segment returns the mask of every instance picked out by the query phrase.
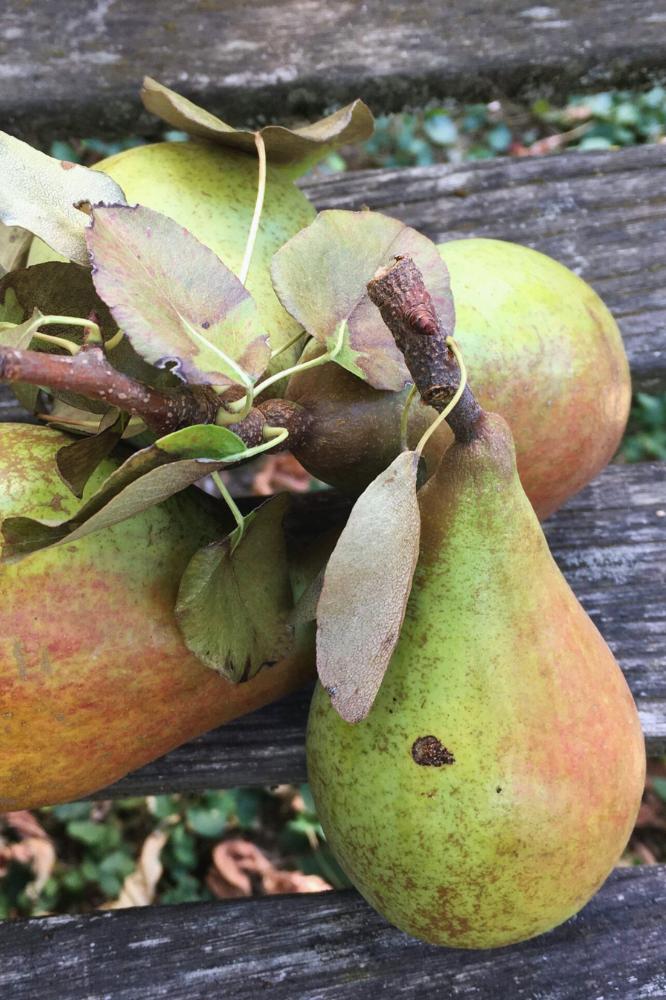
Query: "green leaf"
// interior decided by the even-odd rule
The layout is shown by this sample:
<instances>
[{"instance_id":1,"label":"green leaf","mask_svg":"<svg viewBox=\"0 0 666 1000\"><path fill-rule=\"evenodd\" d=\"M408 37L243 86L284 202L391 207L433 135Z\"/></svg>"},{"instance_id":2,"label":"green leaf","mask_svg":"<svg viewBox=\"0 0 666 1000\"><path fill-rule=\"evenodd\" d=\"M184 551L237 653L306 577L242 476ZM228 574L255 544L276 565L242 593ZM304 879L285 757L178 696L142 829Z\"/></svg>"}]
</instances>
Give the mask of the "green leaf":
<instances>
[{"instance_id":1,"label":"green leaf","mask_svg":"<svg viewBox=\"0 0 666 1000\"><path fill-rule=\"evenodd\" d=\"M227 795L225 803L220 803L214 807L191 807L186 810L186 817L189 828L200 836L213 838L218 837L223 833L227 825L228 819L233 810L234 804L232 796Z\"/></svg>"},{"instance_id":2,"label":"green leaf","mask_svg":"<svg viewBox=\"0 0 666 1000\"><path fill-rule=\"evenodd\" d=\"M351 723L362 721L371 709L400 634L419 551L420 517L416 494L418 455L414 452L403 452L367 488L357 501L328 563L317 611L317 668L320 681L331 697L332 704L342 718Z\"/></svg>"},{"instance_id":3,"label":"green leaf","mask_svg":"<svg viewBox=\"0 0 666 1000\"><path fill-rule=\"evenodd\" d=\"M168 435L148 447L131 455L71 517L62 521L46 522L20 516L5 518L1 525L5 543L2 550L2 561L14 559L46 547L76 540L100 529L114 525L163 501L231 461L238 460L246 449L244 443L227 428L210 425L194 425Z\"/></svg>"},{"instance_id":4,"label":"green leaf","mask_svg":"<svg viewBox=\"0 0 666 1000\"><path fill-rule=\"evenodd\" d=\"M435 245L428 239L399 221L377 213L332 210L322 212L313 223L288 241L273 257L272 274L275 290L284 306L309 334L330 349L335 343L339 325L346 320L347 327L342 351L336 355L335 361L377 389L400 390L411 380L403 358L377 308L368 297L366 287L380 266L387 265L395 255L410 255L421 271L447 333L453 330L455 316L448 272Z\"/></svg>"},{"instance_id":5,"label":"green leaf","mask_svg":"<svg viewBox=\"0 0 666 1000\"><path fill-rule=\"evenodd\" d=\"M182 578L176 606L176 617L186 645L199 660L235 683L251 679L263 668L269 667L289 652L293 643L293 629L287 624L292 602L285 541L282 524L289 498L284 495L268 501L246 518L244 534L238 542L236 531L226 538L203 548L193 557Z\"/></svg>"},{"instance_id":6,"label":"green leaf","mask_svg":"<svg viewBox=\"0 0 666 1000\"><path fill-rule=\"evenodd\" d=\"M262 374L270 358L270 345L261 323L255 303L240 281L212 251L170 218L144 206L117 206L94 209L93 222L86 235L94 264L93 279L98 292L108 304L115 320L144 360L163 368L168 366L190 383L222 385L241 384Z\"/></svg>"},{"instance_id":7,"label":"green leaf","mask_svg":"<svg viewBox=\"0 0 666 1000\"><path fill-rule=\"evenodd\" d=\"M105 825L88 820L72 820L67 825L67 833L72 838L90 846L99 845L106 842L108 838L108 831Z\"/></svg>"},{"instance_id":8,"label":"green leaf","mask_svg":"<svg viewBox=\"0 0 666 1000\"><path fill-rule=\"evenodd\" d=\"M268 162L297 168L295 175L302 173L339 146L363 141L372 134L374 126L373 116L367 106L359 99L315 123L296 129L270 125L259 130L265 144ZM223 146L252 153L256 153L255 132L234 128L192 102L147 76L143 84L141 98L146 109L176 129Z\"/></svg>"},{"instance_id":9,"label":"green leaf","mask_svg":"<svg viewBox=\"0 0 666 1000\"><path fill-rule=\"evenodd\" d=\"M101 461L109 455L121 439L129 421L129 415L112 409L100 422L98 431L91 436L80 439L59 449L56 455L56 464L61 477L75 495L80 498L90 477Z\"/></svg>"},{"instance_id":10,"label":"green leaf","mask_svg":"<svg viewBox=\"0 0 666 1000\"><path fill-rule=\"evenodd\" d=\"M662 801L666 802L666 778L658 777L653 777L651 780L653 789Z\"/></svg>"},{"instance_id":11,"label":"green leaf","mask_svg":"<svg viewBox=\"0 0 666 1000\"><path fill-rule=\"evenodd\" d=\"M18 226L41 238L51 248L70 260L88 266L89 260L84 235L84 230L89 217L75 205L107 203L125 204L125 197L120 187L107 175L70 162L52 158L4 132L0 132L0 219L6 226Z\"/></svg>"}]
</instances>

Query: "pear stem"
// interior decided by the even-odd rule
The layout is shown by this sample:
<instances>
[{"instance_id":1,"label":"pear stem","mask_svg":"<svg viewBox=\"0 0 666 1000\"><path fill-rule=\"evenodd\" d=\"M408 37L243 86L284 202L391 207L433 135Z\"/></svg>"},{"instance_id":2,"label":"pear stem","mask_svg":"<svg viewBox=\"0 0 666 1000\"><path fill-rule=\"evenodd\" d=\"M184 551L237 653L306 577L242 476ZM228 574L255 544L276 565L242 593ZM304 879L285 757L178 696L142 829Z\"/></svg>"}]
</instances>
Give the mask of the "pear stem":
<instances>
[{"instance_id":1,"label":"pear stem","mask_svg":"<svg viewBox=\"0 0 666 1000\"><path fill-rule=\"evenodd\" d=\"M422 273L409 256L398 256L389 267L381 268L367 286L369 297L378 308L398 347L404 356L405 362L424 403L442 413L454 397L461 380L461 373L456 359L447 342L447 335L424 281ZM471 441L475 436L477 422L482 412L469 386L465 386L456 405L451 409L446 418L458 441Z\"/></svg>"}]
</instances>

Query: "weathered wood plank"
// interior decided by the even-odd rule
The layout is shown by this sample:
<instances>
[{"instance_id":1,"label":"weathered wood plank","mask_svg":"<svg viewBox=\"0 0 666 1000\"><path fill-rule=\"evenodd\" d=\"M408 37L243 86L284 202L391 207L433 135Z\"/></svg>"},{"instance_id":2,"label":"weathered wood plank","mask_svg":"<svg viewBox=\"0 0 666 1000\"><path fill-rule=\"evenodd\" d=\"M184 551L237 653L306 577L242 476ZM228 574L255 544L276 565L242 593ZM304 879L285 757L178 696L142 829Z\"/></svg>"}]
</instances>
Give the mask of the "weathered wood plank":
<instances>
[{"instance_id":1,"label":"weathered wood plank","mask_svg":"<svg viewBox=\"0 0 666 1000\"><path fill-rule=\"evenodd\" d=\"M4 924L0 930L0 992L14 1000L52 997L58 1000L167 1000L208 1000L211 996L251 1000L267 991L272 1000L360 1000L378 994L406 1000L452 998L531 1000L547 996L551 1000L587 1000L612 997L624 1000L655 1000L666 997L664 954L664 914L666 910L666 866L616 870L598 894L579 915L548 934L517 946L491 951L466 951L429 947L392 928L353 891L117 911L78 917L43 918Z\"/></svg>"},{"instance_id":2,"label":"weathered wood plank","mask_svg":"<svg viewBox=\"0 0 666 1000\"><path fill-rule=\"evenodd\" d=\"M614 650L637 701L650 754L666 753L666 462L632 466L611 466L598 480L551 518L545 529L555 557L582 602ZM205 735L127 777L102 794L117 796L257 784L305 781L304 734L310 693L303 692Z\"/></svg>"},{"instance_id":3,"label":"weathered wood plank","mask_svg":"<svg viewBox=\"0 0 666 1000\"><path fill-rule=\"evenodd\" d=\"M562 95L574 89L600 90L611 86L642 84L666 75L666 5L663 0L633 0L629 14L625 0L559 0L553 7L515 0L479 5L478 0L450 0L445 4L427 0L405 4L402 0L339 0L334 5L321 0L202 0L188 4L142 0L71 0L67 3L29 4L21 0L5 0L0 38L0 121L13 132L42 137L121 135L155 126L138 111L137 89L144 72L176 87L236 124L260 117L285 119L297 114L312 114L362 95L375 111L394 110L447 96L477 100L499 95L531 101L537 94Z\"/></svg>"},{"instance_id":4,"label":"weathered wood plank","mask_svg":"<svg viewBox=\"0 0 666 1000\"><path fill-rule=\"evenodd\" d=\"M304 187L318 207L358 208L363 205L404 220L437 242L476 236L504 239L526 244L560 260L594 286L614 314L622 330L636 387L651 391L666 388L666 153L662 145L605 153L571 153L548 158L499 159L485 163L345 173Z\"/></svg>"},{"instance_id":5,"label":"weathered wood plank","mask_svg":"<svg viewBox=\"0 0 666 1000\"><path fill-rule=\"evenodd\" d=\"M506 239L529 245L558 259L589 281L600 293L617 318L623 334L636 387L652 392L666 387L666 155L662 146L646 146L608 153L572 153L548 158L506 159L460 166L350 172L303 185L317 207L359 208L364 205L402 219L436 241L478 236ZM0 419L16 419L21 412L7 404L8 390L0 388Z\"/></svg>"}]
</instances>

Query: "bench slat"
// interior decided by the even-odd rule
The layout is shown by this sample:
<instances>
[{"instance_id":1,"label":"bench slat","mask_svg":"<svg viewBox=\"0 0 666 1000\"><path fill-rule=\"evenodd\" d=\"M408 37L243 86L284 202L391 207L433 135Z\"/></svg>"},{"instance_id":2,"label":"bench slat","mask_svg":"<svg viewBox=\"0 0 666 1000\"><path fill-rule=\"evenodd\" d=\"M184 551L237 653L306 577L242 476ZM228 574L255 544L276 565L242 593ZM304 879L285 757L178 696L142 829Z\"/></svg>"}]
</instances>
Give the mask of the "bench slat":
<instances>
[{"instance_id":1,"label":"bench slat","mask_svg":"<svg viewBox=\"0 0 666 1000\"><path fill-rule=\"evenodd\" d=\"M638 704L649 754L666 753L666 513L666 463L643 463L632 466L610 466L596 481L549 520L545 529L555 557L581 600L612 647L623 668ZM310 693L304 691L199 738L126 777L99 796L117 796L305 781L304 734Z\"/></svg>"},{"instance_id":2,"label":"bench slat","mask_svg":"<svg viewBox=\"0 0 666 1000\"><path fill-rule=\"evenodd\" d=\"M662 0L632 0L630 17L625 0L559 0L555 6L535 5L518 0L481 5L473 0L406 4L401 0L329 3L324 0L263 0L259 3L205 2L187 4L146 0L28 4L21 0L5 0L0 41L0 120L9 130L42 137L121 135L155 127L154 119L139 120L138 86L143 72L158 77L236 124L258 116L285 119L299 113L314 114L362 95L376 112L423 104L432 98L486 99L496 96L532 101L537 94L560 96L575 90L646 84L666 75L666 6Z\"/></svg>"},{"instance_id":3,"label":"bench slat","mask_svg":"<svg viewBox=\"0 0 666 1000\"><path fill-rule=\"evenodd\" d=\"M73 1000L107 997L119 1000L208 1000L212 995L251 1000L266 993L273 1000L362 1000L378 994L416 1000L454 998L530 1000L546 996L551 1000L588 1000L603 997L642 1000L666 996L663 919L666 906L666 866L618 869L582 913L551 933L510 948L479 952L435 948L423 944L390 927L354 892L332 892L220 903L189 904L5 923L0 931L0 992L14 1000L31 1000L38 995Z\"/></svg>"}]
</instances>

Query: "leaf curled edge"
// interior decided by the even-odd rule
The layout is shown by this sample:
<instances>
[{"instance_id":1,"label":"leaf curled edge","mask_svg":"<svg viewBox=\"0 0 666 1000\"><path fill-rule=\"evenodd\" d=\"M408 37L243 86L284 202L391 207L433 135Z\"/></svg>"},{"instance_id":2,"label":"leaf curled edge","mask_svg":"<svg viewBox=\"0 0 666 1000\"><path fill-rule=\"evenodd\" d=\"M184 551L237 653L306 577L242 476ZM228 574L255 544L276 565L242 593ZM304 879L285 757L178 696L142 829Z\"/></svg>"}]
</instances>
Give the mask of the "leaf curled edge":
<instances>
[{"instance_id":1,"label":"leaf curled edge","mask_svg":"<svg viewBox=\"0 0 666 1000\"><path fill-rule=\"evenodd\" d=\"M294 176L304 172L334 149L344 144L353 144L369 138L374 129L374 119L368 107L360 99L355 101L317 122L295 129L270 124L259 130L264 142L269 163L291 167ZM202 138L219 145L255 154L255 131L234 128L193 102L151 78L145 77L140 97L146 109L173 127L198 138Z\"/></svg>"},{"instance_id":2,"label":"leaf curled edge","mask_svg":"<svg viewBox=\"0 0 666 1000\"><path fill-rule=\"evenodd\" d=\"M317 668L320 681L331 697L333 707L346 722L357 723L367 716L373 704L400 634L419 551L420 517L416 494L418 462L417 452L403 452L367 488L357 501L327 566L317 610Z\"/></svg>"}]
</instances>

